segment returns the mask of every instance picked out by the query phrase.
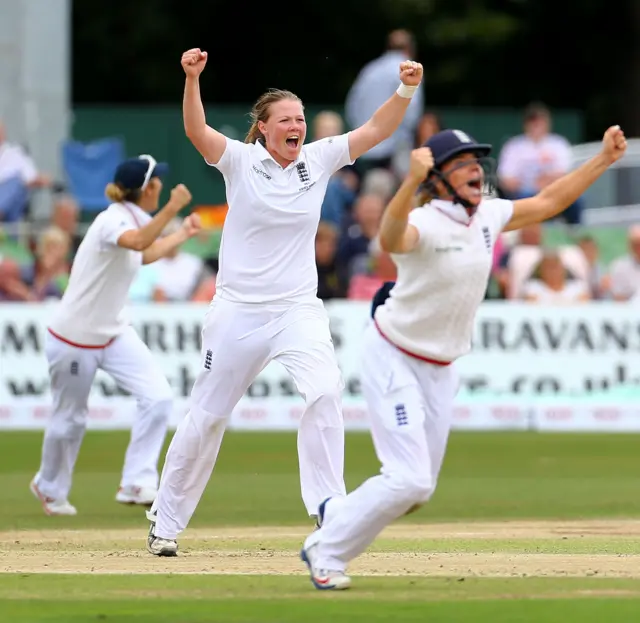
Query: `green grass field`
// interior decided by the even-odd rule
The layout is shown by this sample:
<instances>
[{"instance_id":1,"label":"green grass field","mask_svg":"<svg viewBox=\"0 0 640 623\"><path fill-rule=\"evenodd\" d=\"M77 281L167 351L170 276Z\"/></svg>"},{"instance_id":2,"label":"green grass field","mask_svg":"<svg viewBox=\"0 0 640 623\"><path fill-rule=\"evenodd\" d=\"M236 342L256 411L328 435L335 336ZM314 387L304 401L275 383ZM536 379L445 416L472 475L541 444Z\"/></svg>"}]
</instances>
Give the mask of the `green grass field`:
<instances>
[{"instance_id":1,"label":"green grass field","mask_svg":"<svg viewBox=\"0 0 640 623\"><path fill-rule=\"evenodd\" d=\"M218 466L190 528L181 540L181 557L169 560L154 559L143 551L147 525L141 508L123 507L114 502L127 435L123 433L88 433L81 453L71 499L80 513L74 518L46 518L27 488L39 462L41 433L0 433L0 557L0 621L19 623L113 621L166 623L221 622L269 623L378 620L448 622L613 622L635 620L640 614L640 435L547 435L531 433L453 433L437 493L430 504L388 529L368 554L353 562L354 589L341 594L314 592L296 554L311 525L300 500L294 434L228 433ZM367 434L350 434L347 439L347 485L351 489L379 469Z\"/></svg>"}]
</instances>

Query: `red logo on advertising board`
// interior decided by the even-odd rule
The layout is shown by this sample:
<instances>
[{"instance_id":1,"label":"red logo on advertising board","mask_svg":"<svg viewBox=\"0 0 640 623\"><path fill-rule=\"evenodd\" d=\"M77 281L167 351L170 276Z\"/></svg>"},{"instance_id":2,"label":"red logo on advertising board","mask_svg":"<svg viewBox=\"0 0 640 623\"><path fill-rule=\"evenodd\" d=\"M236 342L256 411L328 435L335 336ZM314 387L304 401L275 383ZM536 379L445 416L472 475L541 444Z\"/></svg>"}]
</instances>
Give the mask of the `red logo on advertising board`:
<instances>
[{"instance_id":1,"label":"red logo on advertising board","mask_svg":"<svg viewBox=\"0 0 640 623\"><path fill-rule=\"evenodd\" d=\"M621 415L620 410L614 407L607 408L606 406L601 408L595 408L593 411L593 416L596 420L607 421L614 421L620 419Z\"/></svg>"},{"instance_id":2,"label":"red logo on advertising board","mask_svg":"<svg viewBox=\"0 0 640 623\"><path fill-rule=\"evenodd\" d=\"M500 406L498 407L494 407L491 409L491 413L494 419L502 421L512 421L520 419L520 410L518 407Z\"/></svg>"},{"instance_id":3,"label":"red logo on advertising board","mask_svg":"<svg viewBox=\"0 0 640 623\"><path fill-rule=\"evenodd\" d=\"M262 408L242 408L239 413L240 419L254 421L258 421L266 419L268 414L267 410Z\"/></svg>"},{"instance_id":4,"label":"red logo on advertising board","mask_svg":"<svg viewBox=\"0 0 640 623\"><path fill-rule=\"evenodd\" d=\"M558 421L566 421L572 419L573 415L573 409L570 407L551 407L544 410L544 415L547 420Z\"/></svg>"}]
</instances>

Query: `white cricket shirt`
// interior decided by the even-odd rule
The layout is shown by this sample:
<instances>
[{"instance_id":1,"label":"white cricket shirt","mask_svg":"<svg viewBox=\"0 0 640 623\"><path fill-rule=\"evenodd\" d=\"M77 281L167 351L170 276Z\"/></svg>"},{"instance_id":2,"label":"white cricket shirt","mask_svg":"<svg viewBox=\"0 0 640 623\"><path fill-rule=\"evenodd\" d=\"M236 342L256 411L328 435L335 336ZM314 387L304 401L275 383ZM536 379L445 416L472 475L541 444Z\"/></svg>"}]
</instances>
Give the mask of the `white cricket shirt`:
<instances>
[{"instance_id":1,"label":"white cricket shirt","mask_svg":"<svg viewBox=\"0 0 640 623\"><path fill-rule=\"evenodd\" d=\"M126 231L139 228L151 221L151 216L133 203L115 203L99 214L90 226L79 247L72 266L69 283L49 328L54 335L73 345L89 347L104 346L121 333L129 324L125 309L129 289L142 263L143 253L117 246L117 239Z\"/></svg>"},{"instance_id":2,"label":"white cricket shirt","mask_svg":"<svg viewBox=\"0 0 640 623\"><path fill-rule=\"evenodd\" d=\"M318 281L315 259L315 238L326 188L331 175L341 168L353 162L349 156L348 133L339 136L322 139L303 146L299 158L285 168L280 167L261 143L247 144L227 138L225 151L218 163L214 165L224 176L229 209L224 223L219 258L219 270L216 283L216 297L236 302L251 303L293 301L316 296Z\"/></svg>"},{"instance_id":3,"label":"white cricket shirt","mask_svg":"<svg viewBox=\"0 0 640 623\"><path fill-rule=\"evenodd\" d=\"M391 254L397 266L397 280L389 298L375 311L375 320L382 335L392 343L409 354L434 362L449 363L470 351L476 311L484 298L492 267L493 247L498 236L513 214L513 202L499 199L482 200L474 216L469 218L463 207L446 201L436 200L410 212L409 222L418 229L420 238L417 247L408 254Z\"/></svg>"}]
</instances>

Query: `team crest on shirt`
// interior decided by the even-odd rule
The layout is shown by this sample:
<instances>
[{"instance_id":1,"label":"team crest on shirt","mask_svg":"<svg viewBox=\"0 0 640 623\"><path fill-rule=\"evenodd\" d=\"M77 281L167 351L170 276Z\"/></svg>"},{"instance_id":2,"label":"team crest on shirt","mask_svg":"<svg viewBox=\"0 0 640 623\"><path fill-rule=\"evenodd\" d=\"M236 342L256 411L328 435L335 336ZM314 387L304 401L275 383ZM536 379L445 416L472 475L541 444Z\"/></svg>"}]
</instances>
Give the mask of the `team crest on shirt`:
<instances>
[{"instance_id":1,"label":"team crest on shirt","mask_svg":"<svg viewBox=\"0 0 640 623\"><path fill-rule=\"evenodd\" d=\"M301 182L305 184L310 181L309 174L305 162L299 162L296 166L297 173L299 178Z\"/></svg>"},{"instance_id":2,"label":"team crest on shirt","mask_svg":"<svg viewBox=\"0 0 640 623\"><path fill-rule=\"evenodd\" d=\"M305 162L300 162L295 166L298 177L303 186L298 190L303 191L307 191L316 184L315 182L311 182L308 170Z\"/></svg>"},{"instance_id":3,"label":"team crest on shirt","mask_svg":"<svg viewBox=\"0 0 640 623\"><path fill-rule=\"evenodd\" d=\"M482 229L483 234L486 247L488 252L491 252L492 245L491 234L489 228L485 226Z\"/></svg>"}]
</instances>

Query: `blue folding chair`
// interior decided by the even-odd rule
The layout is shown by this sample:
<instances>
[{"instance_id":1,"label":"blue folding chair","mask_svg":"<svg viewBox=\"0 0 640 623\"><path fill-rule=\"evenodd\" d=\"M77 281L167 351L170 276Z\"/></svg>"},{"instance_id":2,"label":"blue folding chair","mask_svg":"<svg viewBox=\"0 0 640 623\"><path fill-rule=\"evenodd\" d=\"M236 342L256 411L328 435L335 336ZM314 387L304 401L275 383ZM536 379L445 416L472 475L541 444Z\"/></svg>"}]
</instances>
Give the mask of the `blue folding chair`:
<instances>
[{"instance_id":1,"label":"blue folding chair","mask_svg":"<svg viewBox=\"0 0 640 623\"><path fill-rule=\"evenodd\" d=\"M105 196L104 191L107 184L112 181L114 173L119 163L125 159L125 151L123 142L116 138L108 138L88 143L83 143L75 141L69 141L63 144L62 151L62 157L65 174L69 189L82 209L86 211L98 211L107 207L110 202Z\"/></svg>"}]
</instances>

